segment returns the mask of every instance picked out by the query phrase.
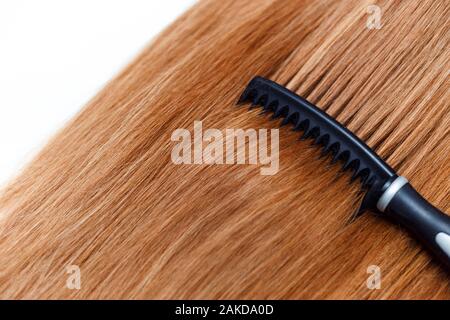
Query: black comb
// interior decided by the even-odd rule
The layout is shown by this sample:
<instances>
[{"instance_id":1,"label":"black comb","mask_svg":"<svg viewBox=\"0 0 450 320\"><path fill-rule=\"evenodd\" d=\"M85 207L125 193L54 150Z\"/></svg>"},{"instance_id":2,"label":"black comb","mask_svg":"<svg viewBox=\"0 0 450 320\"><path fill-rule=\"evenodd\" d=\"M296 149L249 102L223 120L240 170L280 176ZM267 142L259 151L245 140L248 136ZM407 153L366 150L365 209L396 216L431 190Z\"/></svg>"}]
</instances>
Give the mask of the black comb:
<instances>
[{"instance_id":1,"label":"black comb","mask_svg":"<svg viewBox=\"0 0 450 320\"><path fill-rule=\"evenodd\" d=\"M310 138L314 139L314 143L323 146L323 154L332 154L333 162L341 160L344 170L353 170L352 181L359 178L364 191L366 192L358 213L361 213L367 209L385 213L398 221L409 229L431 249L444 264L450 267L450 218L427 202L408 182L405 178L397 175L395 171L370 148L353 133L327 114L311 103L280 85L270 80L260 77L254 77L240 97L238 104L250 102L253 106L258 105L262 107L264 112L273 112L273 118L283 118L281 125L291 124L294 130L303 130L303 139Z\"/></svg>"}]
</instances>

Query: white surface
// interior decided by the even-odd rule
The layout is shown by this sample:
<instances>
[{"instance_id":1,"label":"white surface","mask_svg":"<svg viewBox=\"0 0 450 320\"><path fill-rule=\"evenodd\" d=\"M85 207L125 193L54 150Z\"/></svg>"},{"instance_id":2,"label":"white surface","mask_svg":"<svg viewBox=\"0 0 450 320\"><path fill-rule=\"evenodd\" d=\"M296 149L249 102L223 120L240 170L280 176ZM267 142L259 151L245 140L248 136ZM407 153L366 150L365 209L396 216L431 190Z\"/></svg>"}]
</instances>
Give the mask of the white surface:
<instances>
[{"instance_id":1,"label":"white surface","mask_svg":"<svg viewBox=\"0 0 450 320\"><path fill-rule=\"evenodd\" d=\"M68 1L46 0L16 0L0 2L0 186L16 174L45 143L51 135L64 125L99 89L134 57L149 41L195 2L194 0L86 0Z\"/></svg>"}]
</instances>

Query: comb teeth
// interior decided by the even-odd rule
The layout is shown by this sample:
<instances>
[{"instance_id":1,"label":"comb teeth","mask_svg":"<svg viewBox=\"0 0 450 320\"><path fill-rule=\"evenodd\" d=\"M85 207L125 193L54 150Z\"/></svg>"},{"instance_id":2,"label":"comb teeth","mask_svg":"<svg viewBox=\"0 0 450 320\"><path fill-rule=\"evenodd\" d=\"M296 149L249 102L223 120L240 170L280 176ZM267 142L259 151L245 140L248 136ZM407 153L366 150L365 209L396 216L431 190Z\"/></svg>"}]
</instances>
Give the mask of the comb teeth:
<instances>
[{"instance_id":1,"label":"comb teeth","mask_svg":"<svg viewBox=\"0 0 450 320\"><path fill-rule=\"evenodd\" d=\"M352 171L351 182L359 178L364 188L370 188L375 182L392 177L396 173L368 147L348 130L325 113L307 101L274 82L257 76L249 84L239 99L238 104L249 102L263 107L263 112L273 112L272 119L283 118L280 125L292 124L293 131L304 131L299 139L313 139L315 145L322 145L322 157L331 154L332 163L339 161L343 164L343 171Z\"/></svg>"},{"instance_id":2,"label":"comb teeth","mask_svg":"<svg viewBox=\"0 0 450 320\"><path fill-rule=\"evenodd\" d=\"M293 109L292 106L286 105L280 107L280 101L273 97L269 100L269 95L255 89L251 89L243 94L239 100L239 103L251 102L253 106L259 106L263 107L263 113L268 112L273 112L272 119L277 119L282 117L281 126L292 124L294 131L304 131L300 138L301 140L314 139L314 144L323 146L322 155L324 156L331 152L332 154L331 162L334 163L341 161L343 165L343 171L352 171L351 182L355 181L359 177L364 188L370 186L369 179L371 172L369 168L361 168L359 158L351 159L353 154L348 150L341 150L341 144L338 142L330 143L330 134L321 129L319 125L315 125L309 118L301 117L300 112Z\"/></svg>"}]
</instances>

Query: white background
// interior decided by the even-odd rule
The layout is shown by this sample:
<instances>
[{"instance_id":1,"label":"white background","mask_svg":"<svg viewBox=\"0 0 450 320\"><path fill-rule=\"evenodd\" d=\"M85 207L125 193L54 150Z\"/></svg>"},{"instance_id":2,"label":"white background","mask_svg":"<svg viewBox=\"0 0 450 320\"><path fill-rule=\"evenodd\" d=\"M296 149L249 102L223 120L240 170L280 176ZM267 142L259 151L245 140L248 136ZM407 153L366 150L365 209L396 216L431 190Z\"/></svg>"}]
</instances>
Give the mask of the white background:
<instances>
[{"instance_id":1,"label":"white background","mask_svg":"<svg viewBox=\"0 0 450 320\"><path fill-rule=\"evenodd\" d=\"M110 79L147 45L149 41L193 4L195 0L81 0L74 1L39 0L1 0L0 5L0 186L2 186L22 168L56 131L69 119Z\"/></svg>"}]
</instances>

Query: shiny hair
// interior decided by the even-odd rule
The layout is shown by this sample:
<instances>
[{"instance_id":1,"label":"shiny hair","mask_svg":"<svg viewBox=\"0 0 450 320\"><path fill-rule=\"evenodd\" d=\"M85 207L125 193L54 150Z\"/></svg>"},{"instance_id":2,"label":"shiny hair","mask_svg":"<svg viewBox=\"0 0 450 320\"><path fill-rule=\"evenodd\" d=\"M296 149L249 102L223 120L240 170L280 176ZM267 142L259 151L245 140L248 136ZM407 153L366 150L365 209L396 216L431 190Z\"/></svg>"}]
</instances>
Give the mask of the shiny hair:
<instances>
[{"instance_id":1,"label":"shiny hair","mask_svg":"<svg viewBox=\"0 0 450 320\"><path fill-rule=\"evenodd\" d=\"M0 194L0 298L273 298L448 298L450 287L448 276L426 251L403 230L383 217L370 213L355 217L361 197L359 184L349 184L349 177L307 141L298 141L298 134L287 127L281 127L279 147L280 171L272 176L260 175L259 165L175 165L171 159L171 134L178 128L189 128L199 119L209 128L277 128L280 121L269 121L269 116L257 116L261 110L235 107L236 99L253 76L260 75L278 82L314 103L352 130L435 205L447 212L450 208L450 94L448 78L449 63L450 7L446 0L402 1L376 1L381 15L380 26L368 25L370 1L278 0L237 1L200 1L172 24L53 138L40 153ZM67 286L69 266L78 266L81 277L81 288L73 290ZM367 285L374 265L381 273L381 288L372 290Z\"/></svg>"}]
</instances>

